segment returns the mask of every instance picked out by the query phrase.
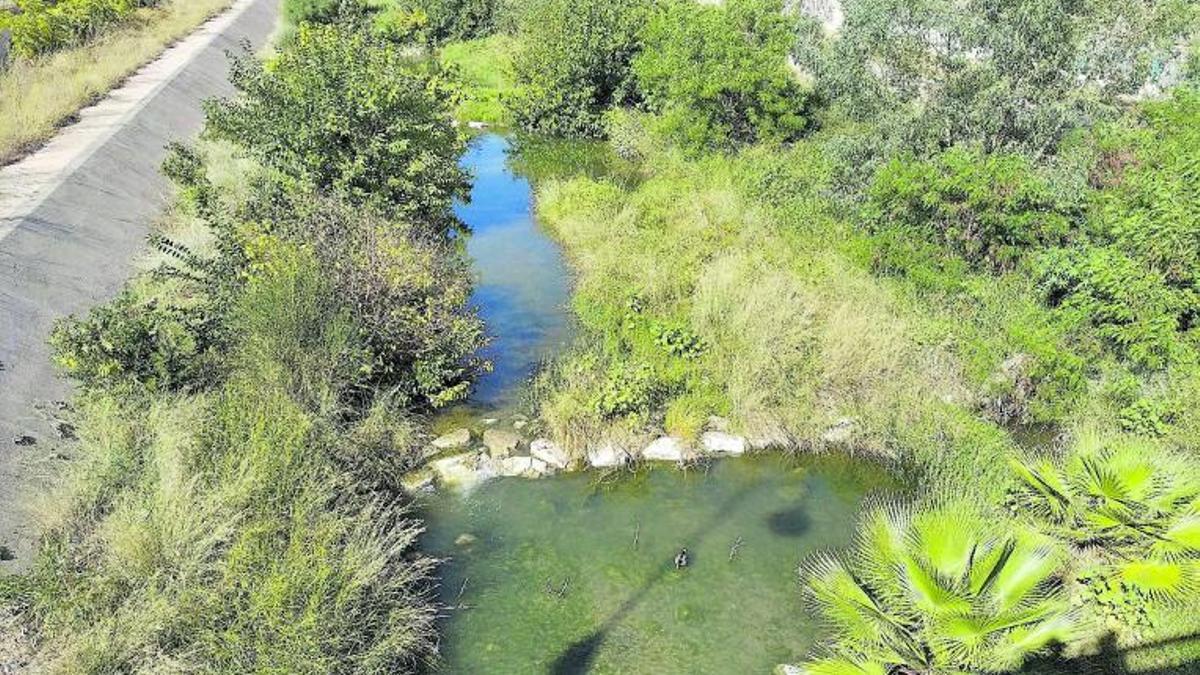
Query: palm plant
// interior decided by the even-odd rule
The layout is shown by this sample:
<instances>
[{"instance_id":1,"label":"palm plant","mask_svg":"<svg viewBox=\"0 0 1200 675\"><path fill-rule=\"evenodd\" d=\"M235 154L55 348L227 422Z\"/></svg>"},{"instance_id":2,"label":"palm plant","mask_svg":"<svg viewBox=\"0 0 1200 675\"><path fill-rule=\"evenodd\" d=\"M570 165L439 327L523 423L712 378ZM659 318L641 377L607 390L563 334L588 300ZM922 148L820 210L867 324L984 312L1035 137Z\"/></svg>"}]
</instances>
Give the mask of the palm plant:
<instances>
[{"instance_id":1,"label":"palm plant","mask_svg":"<svg viewBox=\"0 0 1200 675\"><path fill-rule=\"evenodd\" d=\"M1027 658L1074 635L1076 620L1059 582L1059 571L1065 555L1053 539L993 517L972 504L949 502L926 508L879 504L867 508L851 551L814 556L801 567L808 596L816 612L827 622L831 634L820 655L805 665L808 675L916 675L930 673L1001 672L1019 667Z\"/></svg>"},{"instance_id":2,"label":"palm plant","mask_svg":"<svg viewBox=\"0 0 1200 675\"><path fill-rule=\"evenodd\" d=\"M1153 441L1133 439L1106 440L1093 435L1083 435L1065 459L1025 457L1013 462L1020 483L1011 493L1009 503L1017 512L1027 514L1052 534L1092 553L1101 562L1086 578L1110 582L1135 594L1166 602L1182 599L1200 591L1200 464Z\"/></svg>"}]
</instances>

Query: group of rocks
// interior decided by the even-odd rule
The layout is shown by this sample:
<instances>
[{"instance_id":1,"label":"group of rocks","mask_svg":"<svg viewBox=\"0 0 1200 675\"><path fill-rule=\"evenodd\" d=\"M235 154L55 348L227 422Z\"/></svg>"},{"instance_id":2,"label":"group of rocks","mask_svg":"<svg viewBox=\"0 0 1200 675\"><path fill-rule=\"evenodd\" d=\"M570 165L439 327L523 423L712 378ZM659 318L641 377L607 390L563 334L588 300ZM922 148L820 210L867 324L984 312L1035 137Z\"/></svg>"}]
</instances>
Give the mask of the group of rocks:
<instances>
[{"instance_id":1,"label":"group of rocks","mask_svg":"<svg viewBox=\"0 0 1200 675\"><path fill-rule=\"evenodd\" d=\"M527 439L521 432L527 422L519 419L508 428L498 425L496 420L483 420L485 427L480 435L465 427L458 428L434 439L426 450L427 466L407 476L406 483L410 489L423 489L438 484L454 487L469 487L491 478L506 476L537 478L562 471L579 470L590 467L606 469L620 468L640 462L670 462L682 465L708 457L737 456L769 446L774 440L754 441L729 432L726 420L714 417L694 441L671 435L649 436L638 441L603 441L592 445L581 453L573 453L548 438Z\"/></svg>"}]
</instances>

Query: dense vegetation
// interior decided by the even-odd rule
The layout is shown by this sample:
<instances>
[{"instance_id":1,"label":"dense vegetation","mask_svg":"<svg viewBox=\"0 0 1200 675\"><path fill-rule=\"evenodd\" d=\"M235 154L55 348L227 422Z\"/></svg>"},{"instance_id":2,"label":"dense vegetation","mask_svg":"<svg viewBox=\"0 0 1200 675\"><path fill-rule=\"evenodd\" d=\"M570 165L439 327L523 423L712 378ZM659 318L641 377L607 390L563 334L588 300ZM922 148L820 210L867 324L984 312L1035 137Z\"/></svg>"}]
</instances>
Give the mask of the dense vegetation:
<instances>
[{"instance_id":1,"label":"dense vegetation","mask_svg":"<svg viewBox=\"0 0 1200 675\"><path fill-rule=\"evenodd\" d=\"M51 2L47 0L18 0L15 12L0 12L0 30L10 29L13 49L18 55L28 58L67 47L86 43L113 25L129 19L138 8L156 6L162 0L58 0Z\"/></svg>"},{"instance_id":2,"label":"dense vegetation","mask_svg":"<svg viewBox=\"0 0 1200 675\"><path fill-rule=\"evenodd\" d=\"M617 13L548 0L534 3L506 34L451 46L454 61L470 63L510 39L514 78L486 84L521 130L570 140L523 139L523 162L538 184L538 215L562 242L578 273L574 303L585 337L538 378L533 405L550 433L578 451L602 437L633 444L660 432L694 439L715 413L760 443L807 449L839 448L891 458L908 468L922 489L912 505L868 508L855 549L806 565L810 597L833 628L810 672L941 672L1080 667L1111 638L1124 668L1186 668L1200 657L1193 642L1171 640L1194 632L1199 431L1190 412L1200 394L1195 332L1196 175L1196 5L1184 2L979 2L864 0L843 3L844 22L822 24L777 2L630 2ZM1053 658L1084 659L1065 667Z\"/></svg>"},{"instance_id":3,"label":"dense vegetation","mask_svg":"<svg viewBox=\"0 0 1200 675\"><path fill-rule=\"evenodd\" d=\"M234 67L235 98L210 103L208 132L198 146L174 146L163 169L180 187L180 201L153 239L157 262L110 304L63 323L53 337L57 360L83 386L79 409L83 456L31 573L3 581L3 598L21 611L36 644L35 667L60 672L405 672L434 659L429 561L413 549L421 525L411 516L398 478L420 460L421 432L415 414L463 397L481 364L473 355L483 340L482 326L466 304L470 288L448 201L465 182L456 165L464 143L454 132L437 68L349 25L304 24L267 64L245 55ZM374 96L344 116L283 115L290 102L351 101L364 91ZM259 124L263 111L278 112L269 128ZM366 138L375 142L346 146L338 138Z\"/></svg>"}]
</instances>

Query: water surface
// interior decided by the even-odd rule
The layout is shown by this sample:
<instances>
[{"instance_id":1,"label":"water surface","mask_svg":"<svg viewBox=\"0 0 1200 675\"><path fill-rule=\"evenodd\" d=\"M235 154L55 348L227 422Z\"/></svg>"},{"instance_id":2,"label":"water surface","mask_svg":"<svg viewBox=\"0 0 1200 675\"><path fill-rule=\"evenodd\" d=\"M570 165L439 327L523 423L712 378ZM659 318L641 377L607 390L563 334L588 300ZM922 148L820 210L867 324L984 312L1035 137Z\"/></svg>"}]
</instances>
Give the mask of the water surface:
<instances>
[{"instance_id":1,"label":"water surface","mask_svg":"<svg viewBox=\"0 0 1200 675\"><path fill-rule=\"evenodd\" d=\"M473 139L461 163L475 177L470 202L457 205L454 212L473 230L465 245L477 276L473 299L494 341L482 354L493 362L494 370L480 379L468 407L481 412L505 411L515 405L523 385L542 361L557 353L572 337L569 311L570 277L557 244L538 227L533 217L533 198L529 181L514 172L509 164L509 140L496 134L484 134Z\"/></svg>"},{"instance_id":2,"label":"water surface","mask_svg":"<svg viewBox=\"0 0 1200 675\"><path fill-rule=\"evenodd\" d=\"M808 552L846 545L863 495L890 483L881 469L830 459L793 459L765 456L716 462L707 470L682 471L666 466L604 483L594 474L574 474L538 480L500 479L484 485L467 495L443 494L431 497L423 510L429 529L422 548L449 561L442 567L441 601L449 607L442 629L443 673L768 673L778 663L798 661L811 646L816 627L802 605L796 567ZM671 558L683 546L691 551L691 567L675 571Z\"/></svg>"}]
</instances>

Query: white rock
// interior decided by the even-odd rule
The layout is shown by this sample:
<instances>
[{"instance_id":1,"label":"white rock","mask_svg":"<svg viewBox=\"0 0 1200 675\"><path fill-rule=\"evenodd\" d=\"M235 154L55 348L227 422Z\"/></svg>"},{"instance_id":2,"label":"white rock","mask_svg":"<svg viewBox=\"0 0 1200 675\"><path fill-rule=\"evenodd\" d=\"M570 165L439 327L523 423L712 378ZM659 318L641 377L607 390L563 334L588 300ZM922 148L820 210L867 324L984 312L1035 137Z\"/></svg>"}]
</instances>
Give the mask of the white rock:
<instances>
[{"instance_id":1,"label":"white rock","mask_svg":"<svg viewBox=\"0 0 1200 675\"><path fill-rule=\"evenodd\" d=\"M479 121L469 121L467 126L471 129L478 130L486 129L490 126L487 123Z\"/></svg>"},{"instance_id":2,"label":"white rock","mask_svg":"<svg viewBox=\"0 0 1200 675\"><path fill-rule=\"evenodd\" d=\"M468 488L474 486L482 480L479 464L482 456L478 453L462 453L433 461L429 465L430 469L437 475L441 483L449 487Z\"/></svg>"},{"instance_id":3,"label":"white rock","mask_svg":"<svg viewBox=\"0 0 1200 675\"><path fill-rule=\"evenodd\" d=\"M530 452L532 456L559 470L566 469L570 463L571 459L569 454L562 448L548 439L535 439L530 445Z\"/></svg>"},{"instance_id":4,"label":"white rock","mask_svg":"<svg viewBox=\"0 0 1200 675\"><path fill-rule=\"evenodd\" d=\"M433 447L439 450L446 450L462 448L470 444L471 434L468 428L460 428L439 437L432 442Z\"/></svg>"},{"instance_id":5,"label":"white rock","mask_svg":"<svg viewBox=\"0 0 1200 675\"><path fill-rule=\"evenodd\" d=\"M650 443L642 452L642 458L651 461L666 461L681 462L686 459L688 451L686 443L680 438L672 436L663 436Z\"/></svg>"},{"instance_id":6,"label":"white rock","mask_svg":"<svg viewBox=\"0 0 1200 675\"><path fill-rule=\"evenodd\" d=\"M550 473L551 469L547 463L534 457L526 456L514 456L499 460L500 475L531 478L537 478Z\"/></svg>"},{"instance_id":7,"label":"white rock","mask_svg":"<svg viewBox=\"0 0 1200 675\"><path fill-rule=\"evenodd\" d=\"M742 455L747 451L747 442L745 438L718 431L710 431L702 434L701 442L705 450L713 454Z\"/></svg>"},{"instance_id":8,"label":"white rock","mask_svg":"<svg viewBox=\"0 0 1200 675\"><path fill-rule=\"evenodd\" d=\"M508 457L519 447L521 440L520 436L514 433L498 429L488 429L483 434L483 441L492 457L501 458Z\"/></svg>"},{"instance_id":9,"label":"white rock","mask_svg":"<svg viewBox=\"0 0 1200 675\"><path fill-rule=\"evenodd\" d=\"M773 670L773 675L804 675L804 670L799 666L787 664L780 664Z\"/></svg>"},{"instance_id":10,"label":"white rock","mask_svg":"<svg viewBox=\"0 0 1200 675\"><path fill-rule=\"evenodd\" d=\"M482 424L486 426L491 426L497 424L500 420L497 418L485 418L481 420Z\"/></svg>"},{"instance_id":11,"label":"white rock","mask_svg":"<svg viewBox=\"0 0 1200 675\"><path fill-rule=\"evenodd\" d=\"M514 429L520 430L529 424L526 420L518 419L513 422Z\"/></svg>"},{"instance_id":12,"label":"white rock","mask_svg":"<svg viewBox=\"0 0 1200 675\"><path fill-rule=\"evenodd\" d=\"M630 461L629 453L618 445L608 442L601 445L588 448L587 455L588 462L591 466L600 468L619 467L623 466Z\"/></svg>"}]
</instances>

